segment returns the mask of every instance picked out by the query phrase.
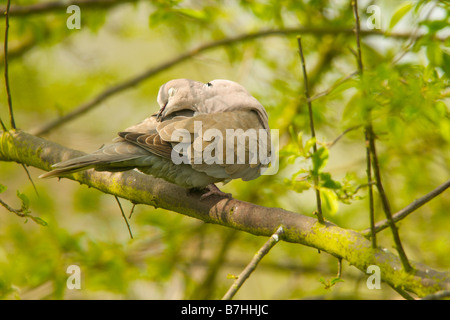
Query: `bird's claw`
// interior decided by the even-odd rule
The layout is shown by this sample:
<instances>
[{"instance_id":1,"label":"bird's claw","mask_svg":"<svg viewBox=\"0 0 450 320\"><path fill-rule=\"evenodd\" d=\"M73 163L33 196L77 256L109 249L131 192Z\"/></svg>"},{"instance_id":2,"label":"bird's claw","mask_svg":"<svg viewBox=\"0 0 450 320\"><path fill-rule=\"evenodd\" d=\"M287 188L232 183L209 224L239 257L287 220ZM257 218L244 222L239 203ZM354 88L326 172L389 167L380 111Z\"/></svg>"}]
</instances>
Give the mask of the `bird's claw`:
<instances>
[{"instance_id":1,"label":"bird's claw","mask_svg":"<svg viewBox=\"0 0 450 320\"><path fill-rule=\"evenodd\" d=\"M200 198L201 201L209 197L214 195L219 197L231 199L232 198L232 194L230 193L225 193L220 190L215 184L211 184L207 186L206 187L206 188L208 191L202 194Z\"/></svg>"}]
</instances>

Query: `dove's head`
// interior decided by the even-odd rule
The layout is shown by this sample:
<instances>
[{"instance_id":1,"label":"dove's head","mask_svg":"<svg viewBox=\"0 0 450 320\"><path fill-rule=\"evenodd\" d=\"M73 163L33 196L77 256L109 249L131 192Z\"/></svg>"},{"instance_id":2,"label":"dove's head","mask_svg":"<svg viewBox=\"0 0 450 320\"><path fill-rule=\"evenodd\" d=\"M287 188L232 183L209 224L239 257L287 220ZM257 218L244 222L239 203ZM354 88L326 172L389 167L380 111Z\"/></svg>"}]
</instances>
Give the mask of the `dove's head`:
<instances>
[{"instance_id":1,"label":"dove's head","mask_svg":"<svg viewBox=\"0 0 450 320\"><path fill-rule=\"evenodd\" d=\"M159 121L168 116L182 110L188 110L197 111L196 106L201 103L202 97L202 89L204 84L200 82L186 79L176 79L168 82L161 86L158 94L157 101L160 106L160 109L157 115L158 122Z\"/></svg>"},{"instance_id":2,"label":"dove's head","mask_svg":"<svg viewBox=\"0 0 450 320\"><path fill-rule=\"evenodd\" d=\"M268 117L266 111L256 98L253 97L244 87L237 83L229 80L213 80L205 84L201 82L187 79L176 79L168 82L161 86L158 94L157 101L160 106L160 110L157 114L157 119L159 122L170 115L180 114L180 111L190 111L194 113L209 113L230 112L238 110L251 110L257 112L265 128L269 130L268 121Z\"/></svg>"}]
</instances>

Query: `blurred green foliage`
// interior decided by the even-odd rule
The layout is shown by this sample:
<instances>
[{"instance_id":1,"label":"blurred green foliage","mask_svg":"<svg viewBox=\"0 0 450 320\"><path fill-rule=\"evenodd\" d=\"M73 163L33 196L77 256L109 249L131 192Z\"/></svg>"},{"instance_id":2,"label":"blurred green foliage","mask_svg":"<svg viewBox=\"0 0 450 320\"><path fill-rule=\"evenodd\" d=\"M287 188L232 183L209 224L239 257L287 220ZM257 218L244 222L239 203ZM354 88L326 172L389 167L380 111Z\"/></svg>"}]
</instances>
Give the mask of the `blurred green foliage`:
<instances>
[{"instance_id":1,"label":"blurred green foliage","mask_svg":"<svg viewBox=\"0 0 450 320\"><path fill-rule=\"evenodd\" d=\"M347 77L357 69L355 56L356 42L353 33L335 33L334 28L353 28L354 22L350 1L311 0L307 1L181 1L173 0L117 4L109 7L81 9L81 30L69 30L66 26L67 13L63 10L11 17L9 74L17 125L25 131L32 130L87 101L110 86L130 78L204 43L262 30L307 27L323 30L302 35L312 96L327 92L312 102L317 139L312 139L295 34L261 37L250 41L231 43L198 55L106 100L90 112L49 133L46 138L73 148L89 152L115 137L116 132L140 121L157 110L156 95L160 85L173 78L191 78L205 82L217 78L225 78L242 83L268 110L271 128L280 130L280 169L277 175L261 177L251 182L234 181L221 188L238 199L312 215L315 209L314 178L319 177L325 217L341 226L358 230L368 227L369 220L365 168L365 150L363 128L370 111L377 140L382 176L394 212L443 183L450 175L450 152L449 88L450 68L449 7L446 1L359 1L362 29L367 30L368 5L380 7L381 29L388 32L385 37L376 34L364 36L362 44L364 76ZM0 299L154 299L221 298L233 281L231 275L238 275L266 239L202 222L160 209L137 206L130 219L134 239L130 239L119 209L113 197L70 181L38 180L39 170L28 168L37 188L36 193L21 165L1 162L0 167L0 199L46 223L39 224L0 208ZM343 263L342 281L336 278L337 260L314 249L280 242L264 259L237 295L237 299L360 298L399 298L386 284L379 290L368 290L365 284L367 276ZM450 265L449 212L450 198L444 193L399 223L401 237L409 258L445 271ZM77 264L81 271L81 290L67 289L67 268ZM392 249L392 238L388 229L378 235L380 244ZM0 102L0 117L7 123L7 100L2 92ZM381 204L376 200L376 220L384 219ZM22 6L45 2L20 0L11 3ZM133 205L121 201L128 214ZM312 153L313 142L318 142L318 152ZM353 127L334 144L334 138ZM2 17L0 28L3 43L4 21ZM403 38L394 34L410 34Z\"/></svg>"}]
</instances>

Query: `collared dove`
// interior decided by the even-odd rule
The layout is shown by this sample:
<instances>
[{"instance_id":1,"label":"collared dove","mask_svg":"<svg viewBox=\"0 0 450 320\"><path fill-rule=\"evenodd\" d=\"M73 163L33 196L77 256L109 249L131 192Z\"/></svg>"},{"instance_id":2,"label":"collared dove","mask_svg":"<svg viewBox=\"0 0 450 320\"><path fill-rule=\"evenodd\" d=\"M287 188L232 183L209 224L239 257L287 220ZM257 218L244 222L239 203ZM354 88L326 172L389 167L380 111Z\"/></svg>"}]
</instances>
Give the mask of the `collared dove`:
<instances>
[{"instance_id":1,"label":"collared dove","mask_svg":"<svg viewBox=\"0 0 450 320\"><path fill-rule=\"evenodd\" d=\"M200 82L186 79L176 79L168 82L161 86L157 99L160 109L157 113L138 124L126 129L111 143L90 154L54 164L55 169L40 176L40 178L55 177L91 168L100 171L124 171L135 169L189 189L208 188L212 194L219 190L214 184L240 178L245 181L255 179L261 175L261 170L268 167L271 154L271 147L268 116L264 107L239 84L228 80L214 80L205 84Z\"/></svg>"}]
</instances>

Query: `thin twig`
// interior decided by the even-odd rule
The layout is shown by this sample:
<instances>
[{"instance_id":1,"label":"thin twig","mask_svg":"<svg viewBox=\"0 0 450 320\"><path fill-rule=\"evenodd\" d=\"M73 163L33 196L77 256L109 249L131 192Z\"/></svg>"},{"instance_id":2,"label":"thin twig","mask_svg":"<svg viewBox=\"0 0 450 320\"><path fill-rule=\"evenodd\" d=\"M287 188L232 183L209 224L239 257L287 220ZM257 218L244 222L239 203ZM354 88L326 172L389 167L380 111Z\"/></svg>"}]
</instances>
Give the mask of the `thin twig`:
<instances>
[{"instance_id":1,"label":"thin twig","mask_svg":"<svg viewBox=\"0 0 450 320\"><path fill-rule=\"evenodd\" d=\"M425 204L439 195L443 192L450 187L450 179L444 183L439 186L430 192L420 198L415 200L407 206L392 215L394 222L398 222ZM389 225L389 221L386 219L375 224L375 228L376 232L379 232L390 226ZM370 229L366 229L361 231L362 234L366 236L371 236Z\"/></svg>"},{"instance_id":2,"label":"thin twig","mask_svg":"<svg viewBox=\"0 0 450 320\"><path fill-rule=\"evenodd\" d=\"M349 132L357 129L361 127L361 125L356 125L347 129L343 132L336 138L332 141L333 142L328 143L327 147L330 148L334 146L343 136Z\"/></svg>"},{"instance_id":3,"label":"thin twig","mask_svg":"<svg viewBox=\"0 0 450 320\"><path fill-rule=\"evenodd\" d=\"M131 239L133 239L133 237L130 225L127 218L126 217L126 216L119 200L117 196L114 196L117 202L121 212L122 216L126 223Z\"/></svg>"},{"instance_id":4,"label":"thin twig","mask_svg":"<svg viewBox=\"0 0 450 320\"><path fill-rule=\"evenodd\" d=\"M4 73L6 90L10 117L11 128L14 129L16 128L13 112L12 101L9 82L8 69L8 44L9 22L9 16L10 4L10 0L8 0L5 14L6 16L5 23L6 27L5 27L4 50ZM2 127L5 129L3 122L2 123Z\"/></svg>"},{"instance_id":5,"label":"thin twig","mask_svg":"<svg viewBox=\"0 0 450 320\"><path fill-rule=\"evenodd\" d=\"M4 123L1 118L0 116L0 123L2 127L3 131L6 131L4 132L8 131Z\"/></svg>"},{"instance_id":6,"label":"thin twig","mask_svg":"<svg viewBox=\"0 0 450 320\"><path fill-rule=\"evenodd\" d=\"M305 94L307 101L309 114L310 126L311 135L314 140L315 138L315 132L313 116L312 105L310 98L308 83L307 73L306 69L306 65L301 42L301 38L299 35L297 38L299 50L299 54L301 59L302 67L304 82L304 88ZM324 217L323 219L321 199L319 187L319 179L318 175L314 175L314 183L316 196L317 210L317 218L320 223L324 223ZM318 152L317 151L317 143L314 141L313 148L314 153Z\"/></svg>"},{"instance_id":7,"label":"thin twig","mask_svg":"<svg viewBox=\"0 0 450 320\"><path fill-rule=\"evenodd\" d=\"M312 102L313 101L329 94L339 86L344 83L348 80L352 78L360 72L357 71L355 71L341 79L340 78L337 82L327 89L314 95L315 96L310 97L308 101Z\"/></svg>"},{"instance_id":8,"label":"thin twig","mask_svg":"<svg viewBox=\"0 0 450 320\"><path fill-rule=\"evenodd\" d=\"M370 168L369 160L371 162L375 177L377 187L382 203L385 214L390 226L397 251L399 252L399 257L406 272L412 271L412 267L403 248L399 235L397 227L392 217L390 205L381 180L380 168L376 151L375 138L370 117L370 109L368 122L365 133L366 143L369 142L369 146L370 154L367 155L367 172L368 176L369 190L372 190ZM356 23L357 50L358 56L357 55L358 66L361 76L363 75L363 69L361 48L360 41L360 24L358 11L357 0L352 1L352 5ZM372 241L372 246L376 249L376 233L374 223L373 203L371 203L370 214Z\"/></svg>"},{"instance_id":9,"label":"thin twig","mask_svg":"<svg viewBox=\"0 0 450 320\"><path fill-rule=\"evenodd\" d=\"M27 208L22 207L21 209L15 209L10 206L6 203L0 199L0 205L4 207L4 208L12 213L13 213L22 218L26 218L25 219L29 218L33 220L35 222L43 226L47 226L47 222L42 219L38 217L36 217L30 214Z\"/></svg>"},{"instance_id":10,"label":"thin twig","mask_svg":"<svg viewBox=\"0 0 450 320\"><path fill-rule=\"evenodd\" d=\"M362 55L361 51L360 34L361 33L360 26L360 20L358 12L358 5L357 0L353 0L355 1L352 1L352 6L355 19L355 31L356 35L357 51L357 56L356 54L358 65L358 69L361 75L363 71Z\"/></svg>"},{"instance_id":11,"label":"thin twig","mask_svg":"<svg viewBox=\"0 0 450 320\"><path fill-rule=\"evenodd\" d=\"M132 215L134 212L134 210L136 206L136 204L133 204L131 210L130 211L130 215L129 213L128 219L131 219Z\"/></svg>"},{"instance_id":12,"label":"thin twig","mask_svg":"<svg viewBox=\"0 0 450 320\"><path fill-rule=\"evenodd\" d=\"M284 231L281 225L277 230L266 242L258 251L250 262L237 278L222 299L223 300L231 300L246 280L256 268L258 264L262 259L270 250L280 239L280 237L284 232Z\"/></svg>"},{"instance_id":13,"label":"thin twig","mask_svg":"<svg viewBox=\"0 0 450 320\"><path fill-rule=\"evenodd\" d=\"M373 136L373 130L369 134L371 138L369 139L370 143L370 149L373 161L372 164L378 191L379 192L385 214L392 232L396 248L399 254L399 257L406 272L412 271L412 267L408 260L408 259L401 243L397 227L393 219L389 202L388 198L386 194L382 183L381 178L380 168L376 151L375 140ZM375 231L373 226L373 232ZM372 237L374 235L372 232Z\"/></svg>"},{"instance_id":14,"label":"thin twig","mask_svg":"<svg viewBox=\"0 0 450 320\"><path fill-rule=\"evenodd\" d=\"M25 164L21 164L27 175L27 176L33 187L37 196L39 197L39 194L36 186L34 182L35 181L33 181L28 169Z\"/></svg>"},{"instance_id":15,"label":"thin twig","mask_svg":"<svg viewBox=\"0 0 450 320\"><path fill-rule=\"evenodd\" d=\"M373 187L371 163L372 162L371 155L370 147L371 133L370 135L372 125L370 111L369 112L367 122L364 132L365 139L366 155L366 170L368 190L369 196L369 209L370 225L372 232L372 247L375 248L377 247L376 239L376 235L374 227L375 219L374 206ZM357 49L356 56L358 68L359 73L361 78L363 77L363 67L361 46L360 39L360 20L358 12L358 5L357 0L353 0L352 5L355 21L355 25L356 41Z\"/></svg>"},{"instance_id":16,"label":"thin twig","mask_svg":"<svg viewBox=\"0 0 450 320\"><path fill-rule=\"evenodd\" d=\"M408 300L415 300L410 294L400 287L396 287L390 284L389 285L390 287L405 299Z\"/></svg>"},{"instance_id":17,"label":"thin twig","mask_svg":"<svg viewBox=\"0 0 450 320\"><path fill-rule=\"evenodd\" d=\"M339 278L340 280L342 273L342 258L340 257L336 258L338 259L338 269L337 273L336 278Z\"/></svg>"},{"instance_id":18,"label":"thin twig","mask_svg":"<svg viewBox=\"0 0 450 320\"><path fill-rule=\"evenodd\" d=\"M6 209L11 212L17 215L18 216L23 217L27 216L22 212L25 210L21 209L15 209L11 207L6 203L0 199L0 205L1 205Z\"/></svg>"},{"instance_id":19,"label":"thin twig","mask_svg":"<svg viewBox=\"0 0 450 320\"><path fill-rule=\"evenodd\" d=\"M373 185L374 183L372 179L372 166L371 162L372 162L371 156L370 145L370 141L371 123L365 129L364 133L365 135L366 159L366 170L367 180L369 199L369 210L370 226L371 234L372 248L376 248L377 246L375 226L374 205Z\"/></svg>"},{"instance_id":20,"label":"thin twig","mask_svg":"<svg viewBox=\"0 0 450 320\"><path fill-rule=\"evenodd\" d=\"M12 103L12 99L10 89L8 67L8 45L9 23L10 0L8 0L5 14L6 16L5 22L6 26L5 30L4 47L4 74L6 90L10 117L10 123L12 129L16 129L16 126L14 118ZM23 163L22 166L27 174L28 178L30 181L37 195L38 195L37 189L30 175L28 170ZM4 131L7 131L6 126L0 118L1 125Z\"/></svg>"},{"instance_id":21,"label":"thin twig","mask_svg":"<svg viewBox=\"0 0 450 320\"><path fill-rule=\"evenodd\" d=\"M368 186L367 182L366 184L362 184L357 186L354 191L354 194L356 194L359 190L360 189ZM372 181L372 185L375 185L375 183L376 182Z\"/></svg>"}]
</instances>

